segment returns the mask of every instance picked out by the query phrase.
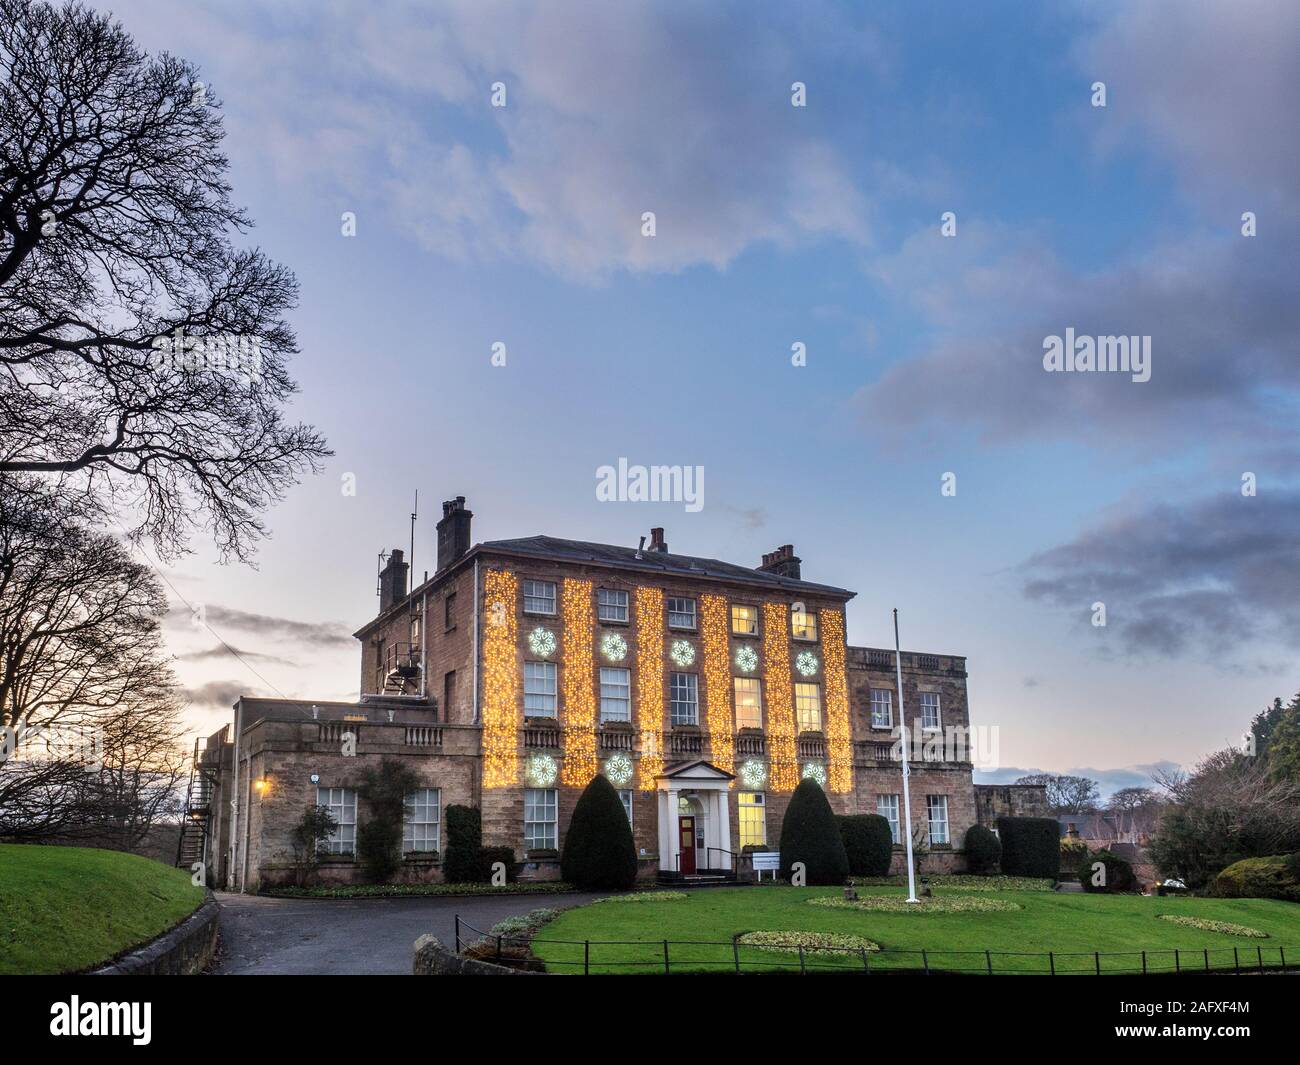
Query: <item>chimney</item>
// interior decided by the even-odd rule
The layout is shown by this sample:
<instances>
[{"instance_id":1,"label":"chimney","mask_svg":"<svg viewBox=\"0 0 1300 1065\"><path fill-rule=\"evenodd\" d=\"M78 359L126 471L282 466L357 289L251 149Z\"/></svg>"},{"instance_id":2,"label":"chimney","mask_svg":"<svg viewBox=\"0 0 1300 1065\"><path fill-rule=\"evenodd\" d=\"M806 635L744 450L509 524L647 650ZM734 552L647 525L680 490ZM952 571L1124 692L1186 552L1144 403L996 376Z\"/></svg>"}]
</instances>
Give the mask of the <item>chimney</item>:
<instances>
[{"instance_id":1,"label":"chimney","mask_svg":"<svg viewBox=\"0 0 1300 1065\"><path fill-rule=\"evenodd\" d=\"M461 557L468 551L471 545L471 529L472 513L465 508L465 496L458 496L453 500L443 502L443 517L437 524L437 570L441 571Z\"/></svg>"},{"instance_id":2,"label":"chimney","mask_svg":"<svg viewBox=\"0 0 1300 1065\"><path fill-rule=\"evenodd\" d=\"M400 549L393 549L384 568L380 573L380 610L381 614L406 595L408 563L404 559L404 552Z\"/></svg>"},{"instance_id":3,"label":"chimney","mask_svg":"<svg viewBox=\"0 0 1300 1065\"><path fill-rule=\"evenodd\" d=\"M667 553L667 545L665 539L665 530L661 527L651 528L650 544L648 550L654 552Z\"/></svg>"},{"instance_id":4,"label":"chimney","mask_svg":"<svg viewBox=\"0 0 1300 1065\"><path fill-rule=\"evenodd\" d=\"M797 580L801 579L801 559L794 555L793 546L788 544L780 547L773 552L764 554L758 570Z\"/></svg>"}]
</instances>

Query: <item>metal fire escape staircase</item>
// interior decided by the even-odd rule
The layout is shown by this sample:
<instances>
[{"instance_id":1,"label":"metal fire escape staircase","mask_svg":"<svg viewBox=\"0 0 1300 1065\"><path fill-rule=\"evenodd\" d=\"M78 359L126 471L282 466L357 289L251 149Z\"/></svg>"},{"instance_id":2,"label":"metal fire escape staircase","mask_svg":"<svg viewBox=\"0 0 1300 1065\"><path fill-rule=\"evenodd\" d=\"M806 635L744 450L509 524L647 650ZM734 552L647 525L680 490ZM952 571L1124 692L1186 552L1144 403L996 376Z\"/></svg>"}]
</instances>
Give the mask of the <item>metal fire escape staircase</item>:
<instances>
[{"instance_id":1,"label":"metal fire escape staircase","mask_svg":"<svg viewBox=\"0 0 1300 1065\"><path fill-rule=\"evenodd\" d=\"M215 782L213 772L203 766L202 760L206 747L206 738L196 738L191 765L191 772L186 793L186 801L179 840L176 863L178 867L189 869L196 863L206 862L212 796Z\"/></svg>"},{"instance_id":2,"label":"metal fire escape staircase","mask_svg":"<svg viewBox=\"0 0 1300 1065\"><path fill-rule=\"evenodd\" d=\"M410 643L401 643L389 647L386 653L383 674L383 694L396 695L410 694L407 689L409 684L416 684L418 689L418 682L421 672L421 651L417 645Z\"/></svg>"}]
</instances>

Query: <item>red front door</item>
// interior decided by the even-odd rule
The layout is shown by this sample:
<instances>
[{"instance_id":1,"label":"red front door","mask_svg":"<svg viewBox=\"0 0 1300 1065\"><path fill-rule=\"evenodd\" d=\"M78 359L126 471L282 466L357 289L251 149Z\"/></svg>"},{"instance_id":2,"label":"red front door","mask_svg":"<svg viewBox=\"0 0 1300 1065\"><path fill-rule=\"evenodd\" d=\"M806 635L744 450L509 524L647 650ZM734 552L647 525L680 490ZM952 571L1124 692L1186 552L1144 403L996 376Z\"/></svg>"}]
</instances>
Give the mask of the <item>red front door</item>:
<instances>
[{"instance_id":1,"label":"red front door","mask_svg":"<svg viewBox=\"0 0 1300 1065\"><path fill-rule=\"evenodd\" d=\"M679 834L680 872L684 875L693 875L696 871L695 836L695 818L691 816L679 816Z\"/></svg>"}]
</instances>

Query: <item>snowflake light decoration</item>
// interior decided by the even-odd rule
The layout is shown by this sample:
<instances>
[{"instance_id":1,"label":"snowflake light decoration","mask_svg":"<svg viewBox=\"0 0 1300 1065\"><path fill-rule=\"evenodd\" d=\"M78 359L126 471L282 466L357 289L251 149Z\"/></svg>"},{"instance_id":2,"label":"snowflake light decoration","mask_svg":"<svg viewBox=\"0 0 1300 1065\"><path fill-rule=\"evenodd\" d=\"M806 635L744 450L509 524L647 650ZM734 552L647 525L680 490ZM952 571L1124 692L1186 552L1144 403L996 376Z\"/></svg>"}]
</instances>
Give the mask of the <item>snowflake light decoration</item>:
<instances>
[{"instance_id":1,"label":"snowflake light decoration","mask_svg":"<svg viewBox=\"0 0 1300 1065\"><path fill-rule=\"evenodd\" d=\"M752 672L757 668L758 662L758 653L751 647L747 645L740 647L736 653L735 658L735 665L743 672Z\"/></svg>"},{"instance_id":2,"label":"snowflake light decoration","mask_svg":"<svg viewBox=\"0 0 1300 1065\"><path fill-rule=\"evenodd\" d=\"M816 655L809 651L803 651L796 658L796 668L801 675L808 677L815 675L819 667L819 663Z\"/></svg>"},{"instance_id":3,"label":"snowflake light decoration","mask_svg":"<svg viewBox=\"0 0 1300 1065\"><path fill-rule=\"evenodd\" d=\"M543 658L549 658L555 651L557 644L556 638L553 632L543 627L538 626L529 633L528 640L530 650L535 654Z\"/></svg>"},{"instance_id":4,"label":"snowflake light decoration","mask_svg":"<svg viewBox=\"0 0 1300 1065\"><path fill-rule=\"evenodd\" d=\"M675 664L682 667L687 667L694 663L696 656L695 648L691 643L685 640L676 640L671 644L670 657Z\"/></svg>"},{"instance_id":5,"label":"snowflake light decoration","mask_svg":"<svg viewBox=\"0 0 1300 1065\"><path fill-rule=\"evenodd\" d=\"M548 755L533 755L526 760L525 771L528 781L532 786L540 788L548 788L554 785L558 776L558 765L556 759Z\"/></svg>"},{"instance_id":6,"label":"snowflake light decoration","mask_svg":"<svg viewBox=\"0 0 1300 1065\"><path fill-rule=\"evenodd\" d=\"M628 646L623 636L617 633L610 632L603 636L600 643L601 653L608 660L614 662L623 661L627 654Z\"/></svg>"},{"instance_id":7,"label":"snowflake light decoration","mask_svg":"<svg viewBox=\"0 0 1300 1065\"><path fill-rule=\"evenodd\" d=\"M827 781L827 772L825 766L819 762L808 762L803 766L802 777L807 780L812 780L820 786L825 789Z\"/></svg>"},{"instance_id":8,"label":"snowflake light decoration","mask_svg":"<svg viewBox=\"0 0 1300 1065\"><path fill-rule=\"evenodd\" d=\"M605 775L612 785L618 788L622 788L628 785L632 778L634 770L632 759L627 754L619 753L611 756L605 763Z\"/></svg>"},{"instance_id":9,"label":"snowflake light decoration","mask_svg":"<svg viewBox=\"0 0 1300 1065\"><path fill-rule=\"evenodd\" d=\"M739 773L742 783L751 790L762 790L767 783L767 766L761 761L752 759L746 761L740 766Z\"/></svg>"}]
</instances>

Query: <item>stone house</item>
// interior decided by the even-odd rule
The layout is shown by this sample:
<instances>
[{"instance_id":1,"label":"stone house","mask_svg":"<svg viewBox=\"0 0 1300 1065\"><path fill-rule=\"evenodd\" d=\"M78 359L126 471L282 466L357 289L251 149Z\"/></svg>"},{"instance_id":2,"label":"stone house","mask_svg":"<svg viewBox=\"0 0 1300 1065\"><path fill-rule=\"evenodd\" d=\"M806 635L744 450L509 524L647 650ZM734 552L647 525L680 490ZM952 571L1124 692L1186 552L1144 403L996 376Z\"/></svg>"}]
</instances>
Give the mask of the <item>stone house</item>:
<instances>
[{"instance_id":1,"label":"stone house","mask_svg":"<svg viewBox=\"0 0 1300 1065\"><path fill-rule=\"evenodd\" d=\"M848 645L844 611L855 592L802 579L801 561L786 544L751 567L670 552L661 528L635 548L540 536L472 544L471 514L460 497L445 503L437 529L437 570L412 588L402 551L392 550L379 577L379 613L360 628L360 698L354 704L241 697L230 725L208 739L201 761L203 790L188 819L213 883L250 891L291 877L291 831L308 806L328 806L339 823L320 876L327 881L354 881L356 828L368 815L356 789L360 772L390 756L408 762L424 785L407 799L403 878L439 879L443 813L453 803L480 809L485 845L512 847L527 878L557 878L559 849L578 794L597 772L613 782L628 812L644 878L743 877L751 850L776 847L788 798L801 778L817 780L837 813L881 812L900 835L902 790L894 652ZM903 652L903 697L912 734L911 815L929 843L928 871L960 870L965 832L979 817L965 737L969 730L965 660L960 656Z\"/></svg>"}]
</instances>

